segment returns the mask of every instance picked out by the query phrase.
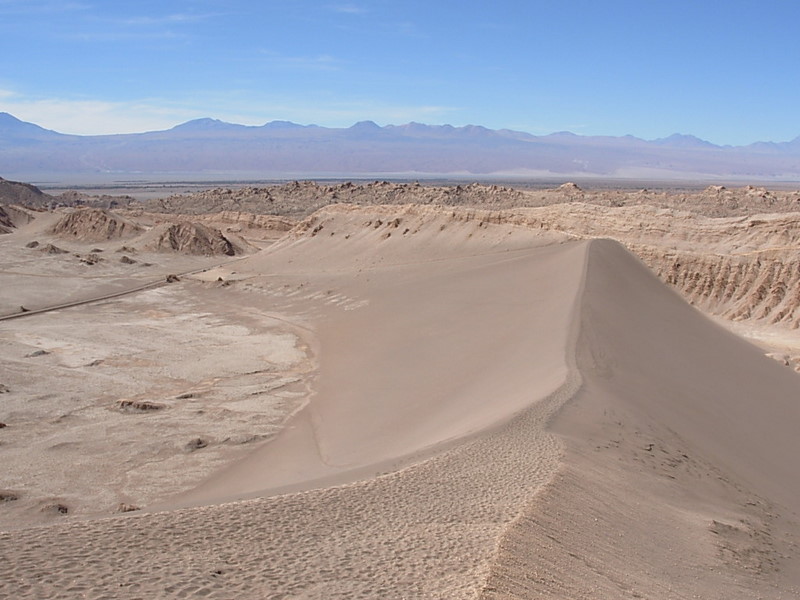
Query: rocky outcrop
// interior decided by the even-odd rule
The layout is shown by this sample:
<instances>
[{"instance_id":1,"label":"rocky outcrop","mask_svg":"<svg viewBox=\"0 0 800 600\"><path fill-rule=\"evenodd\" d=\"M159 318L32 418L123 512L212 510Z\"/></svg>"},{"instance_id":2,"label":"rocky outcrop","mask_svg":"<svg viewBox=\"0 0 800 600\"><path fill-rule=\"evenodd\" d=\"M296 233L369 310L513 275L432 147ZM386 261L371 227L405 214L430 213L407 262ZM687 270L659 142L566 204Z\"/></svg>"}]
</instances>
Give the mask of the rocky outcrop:
<instances>
[{"instance_id":1,"label":"rocky outcrop","mask_svg":"<svg viewBox=\"0 0 800 600\"><path fill-rule=\"evenodd\" d=\"M525 207L537 207L576 202L607 207L648 206L656 208L678 210L711 217L740 217L763 213L786 213L800 210L800 190L768 190L751 186L729 189L722 186L710 186L705 189L649 189L628 190L580 187L571 181L552 188L542 188L533 184L516 188L499 185L487 185L476 183L452 185L435 185L381 181L359 184L348 182L328 184L311 181L295 181L286 184L258 187L220 188L150 200L138 205L147 211L198 215L225 211L286 216L297 219L310 215L318 209L331 204L352 204L361 206L419 204L482 208L495 210Z\"/></svg>"},{"instance_id":2,"label":"rocky outcrop","mask_svg":"<svg viewBox=\"0 0 800 600\"><path fill-rule=\"evenodd\" d=\"M0 204L17 204L30 207L41 208L48 207L56 200L51 196L43 192L35 186L30 184L6 180L0 177Z\"/></svg>"},{"instance_id":3,"label":"rocky outcrop","mask_svg":"<svg viewBox=\"0 0 800 600\"><path fill-rule=\"evenodd\" d=\"M505 208L520 204L525 196L522 191L502 186L477 184L446 186L424 186L417 183L394 183L386 181L378 181L362 184L347 182L335 184L324 184L311 181L300 182L295 181L279 186L213 189L186 195L176 195L144 202L143 207L147 211L191 214L195 215L221 212L267 214L298 218L306 216L325 206L344 203L362 206L381 205L432 204L448 206L467 206Z\"/></svg>"},{"instance_id":4,"label":"rocky outcrop","mask_svg":"<svg viewBox=\"0 0 800 600\"><path fill-rule=\"evenodd\" d=\"M704 254L689 252L666 251L653 247L631 246L661 279L678 290L687 300L708 312L736 321L745 320L759 321L771 324L783 324L793 329L800 327L800 253L771 250L736 255Z\"/></svg>"},{"instance_id":5,"label":"rocky outcrop","mask_svg":"<svg viewBox=\"0 0 800 600\"><path fill-rule=\"evenodd\" d=\"M642 259L663 281L677 290L689 301L706 312L733 320L748 320L800 328L800 213L758 214L741 217L711 218L677 210L640 206L602 209L594 205L574 204L519 211L526 226L562 231L575 236L588 238L609 237L621 242Z\"/></svg>"},{"instance_id":6,"label":"rocky outcrop","mask_svg":"<svg viewBox=\"0 0 800 600\"><path fill-rule=\"evenodd\" d=\"M85 241L97 242L129 238L144 232L143 228L134 223L104 209L90 208L80 208L65 215L51 228L50 233L61 237Z\"/></svg>"},{"instance_id":7,"label":"rocky outcrop","mask_svg":"<svg viewBox=\"0 0 800 600\"><path fill-rule=\"evenodd\" d=\"M53 255L66 254L69 252L61 248L52 244L46 244L46 245L39 247L39 250L45 254Z\"/></svg>"},{"instance_id":8,"label":"rocky outcrop","mask_svg":"<svg viewBox=\"0 0 800 600\"><path fill-rule=\"evenodd\" d=\"M36 218L37 212L17 205L0 205L0 234L9 233L14 229L29 223Z\"/></svg>"},{"instance_id":9,"label":"rocky outcrop","mask_svg":"<svg viewBox=\"0 0 800 600\"><path fill-rule=\"evenodd\" d=\"M10 215L5 211L3 206L0 206L0 234L10 233L10 231L14 228L14 224L11 219Z\"/></svg>"},{"instance_id":10,"label":"rocky outcrop","mask_svg":"<svg viewBox=\"0 0 800 600\"><path fill-rule=\"evenodd\" d=\"M170 224L164 223L153 228L147 235L147 240L144 246L146 250L161 252L179 252L197 255L225 255L232 256L240 253L241 249L236 246L218 230L199 223L189 222Z\"/></svg>"},{"instance_id":11,"label":"rocky outcrop","mask_svg":"<svg viewBox=\"0 0 800 600\"><path fill-rule=\"evenodd\" d=\"M100 195L93 195L73 190L69 190L60 194L56 199L59 205L76 207L85 206L96 208L114 209L127 207L137 202L133 197L126 195L120 196L116 196L104 194Z\"/></svg>"},{"instance_id":12,"label":"rocky outcrop","mask_svg":"<svg viewBox=\"0 0 800 600\"><path fill-rule=\"evenodd\" d=\"M272 231L278 233L288 232L296 223L294 220L272 215L243 212L224 211L220 213L199 216L194 219L217 227L224 226L230 230L246 231L249 230L257 230Z\"/></svg>"}]
</instances>

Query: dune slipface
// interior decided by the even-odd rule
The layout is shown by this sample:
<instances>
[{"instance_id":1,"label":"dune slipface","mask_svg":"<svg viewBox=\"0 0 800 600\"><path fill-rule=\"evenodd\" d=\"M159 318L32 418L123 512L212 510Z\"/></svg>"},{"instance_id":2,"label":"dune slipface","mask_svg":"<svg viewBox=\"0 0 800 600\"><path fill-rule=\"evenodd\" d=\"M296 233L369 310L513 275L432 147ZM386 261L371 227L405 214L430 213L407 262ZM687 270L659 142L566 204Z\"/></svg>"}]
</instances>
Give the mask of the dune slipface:
<instances>
[{"instance_id":1,"label":"dune slipface","mask_svg":"<svg viewBox=\"0 0 800 600\"><path fill-rule=\"evenodd\" d=\"M796 460L800 381L794 372L767 358L757 348L717 326L668 289L617 243L601 240L591 242L580 314L577 363L585 385L554 421L553 429L567 443L563 466L553 483L529 505L505 536L484 597L489 598L621 598L625 597L794 598L799 594L800 557L797 552L799 495Z\"/></svg>"},{"instance_id":2,"label":"dune slipface","mask_svg":"<svg viewBox=\"0 0 800 600\"><path fill-rule=\"evenodd\" d=\"M583 269L583 253L579 245L545 245L564 236L539 236L522 229L518 233L524 241L507 241L509 228L468 238L463 229L487 230L478 218L462 225L450 223L451 233L422 213L385 218L384 211L360 210L314 224L318 233L268 255L237 264L236 272L269 273L300 257L319 256L312 267L297 267L308 274L325 274L328 284L365 304L357 310L330 310L319 319L320 371L316 393L287 430L249 458L226 469L180 500L191 503L219 501L240 496L309 488L371 476L438 452L468 437L497 428L528 407L557 390L567 378L566 352L576 293ZM423 245L413 238L436 235ZM376 264L360 266L356 261L368 258Z\"/></svg>"},{"instance_id":3,"label":"dune slipface","mask_svg":"<svg viewBox=\"0 0 800 600\"><path fill-rule=\"evenodd\" d=\"M797 598L797 482L794 461L800 378L737 338L716 327L657 280L639 261L613 241L571 241L564 235L490 223L490 213L406 207L360 209L339 207L322 210L269 250L199 276L207 281L228 280L261 295L277 316L310 329L320 364L312 395L277 438L183 494L137 515L0 534L0 593L12 597L409 598Z\"/></svg>"}]
</instances>

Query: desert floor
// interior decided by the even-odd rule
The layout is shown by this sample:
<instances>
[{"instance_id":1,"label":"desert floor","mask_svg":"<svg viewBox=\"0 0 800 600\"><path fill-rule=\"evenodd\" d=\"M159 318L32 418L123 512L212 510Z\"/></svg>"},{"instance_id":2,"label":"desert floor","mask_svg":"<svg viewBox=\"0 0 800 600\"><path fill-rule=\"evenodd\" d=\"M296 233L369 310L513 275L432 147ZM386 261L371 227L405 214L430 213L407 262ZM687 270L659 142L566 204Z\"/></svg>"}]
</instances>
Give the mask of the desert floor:
<instances>
[{"instance_id":1,"label":"desert floor","mask_svg":"<svg viewBox=\"0 0 800 600\"><path fill-rule=\"evenodd\" d=\"M0 596L19 598L800 598L800 480L797 469L800 382L792 287L776 293L792 263L784 232L799 216L705 218L662 208L572 205L493 210L420 205L323 207L284 235L227 216L226 227L249 244L244 254L203 256L147 249L146 238L68 239L52 231L62 212L44 212L0 238L0 527ZM721 266L763 292L749 295L714 279ZM128 211L125 218L152 228L154 215Z\"/></svg>"}]
</instances>

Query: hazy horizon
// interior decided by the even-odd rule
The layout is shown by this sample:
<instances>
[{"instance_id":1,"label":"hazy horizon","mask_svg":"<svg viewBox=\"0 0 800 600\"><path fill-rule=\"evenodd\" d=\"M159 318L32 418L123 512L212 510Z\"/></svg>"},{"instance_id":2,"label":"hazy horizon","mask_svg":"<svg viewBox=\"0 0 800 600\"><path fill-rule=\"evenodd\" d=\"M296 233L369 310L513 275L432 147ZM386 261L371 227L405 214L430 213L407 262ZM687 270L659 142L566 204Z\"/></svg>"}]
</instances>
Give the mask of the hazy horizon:
<instances>
[{"instance_id":1,"label":"hazy horizon","mask_svg":"<svg viewBox=\"0 0 800 600\"><path fill-rule=\"evenodd\" d=\"M356 121L350 124L337 127L331 127L314 123L300 123L284 119L274 119L261 123L247 124L228 121L212 116L206 116L176 123L163 129L142 131L136 133L155 133L161 131L167 131L186 125L207 122L212 122L216 125L225 126L241 126L249 128L256 128L278 123L307 128L334 129L348 129L367 123L372 123L381 128L400 128L415 125L432 128L444 128L463 129L472 127L485 128L482 123L470 123L463 125L453 125L449 123L440 123L434 124L415 121L379 124L368 119ZM537 134L526 131L506 129L496 130L490 129L490 131L509 131L541 137L564 135L572 135L580 137L633 137L645 141L662 141L675 137L692 138L723 148L730 145L719 145L695 135L691 132L674 132L660 138L647 139L629 134L618 136L603 134L590 135L577 133L566 130ZM755 140L751 143L781 143L800 138L799 134L786 140ZM66 134L87 137L107 135L128 135L123 131L100 134ZM10 113L0 111L0 116L5 114L20 121L42 127L39 123L24 120ZM45 129L59 133L65 134L66 132L45 127Z\"/></svg>"},{"instance_id":2,"label":"hazy horizon","mask_svg":"<svg viewBox=\"0 0 800 600\"><path fill-rule=\"evenodd\" d=\"M788 141L800 135L800 116L794 108L800 85L791 75L800 44L793 29L800 11L794 3L761 4L737 0L720 7L685 1L645 3L623 0L599 4L576 1L557 3L507 1L497 4L412 1L400 4L374 1L262 3L175 0L99 5L90 1L4 0L0 3L0 52L7 57L0 80L0 110L58 132L85 135L163 130L193 119L208 117L252 126L280 119L329 127L346 127L364 119L383 125L416 122L461 126L472 124L544 135L567 130L580 135L633 136L649 140L687 133L718 145L745 145L758 141ZM770 41L758 44L759 31Z\"/></svg>"}]
</instances>

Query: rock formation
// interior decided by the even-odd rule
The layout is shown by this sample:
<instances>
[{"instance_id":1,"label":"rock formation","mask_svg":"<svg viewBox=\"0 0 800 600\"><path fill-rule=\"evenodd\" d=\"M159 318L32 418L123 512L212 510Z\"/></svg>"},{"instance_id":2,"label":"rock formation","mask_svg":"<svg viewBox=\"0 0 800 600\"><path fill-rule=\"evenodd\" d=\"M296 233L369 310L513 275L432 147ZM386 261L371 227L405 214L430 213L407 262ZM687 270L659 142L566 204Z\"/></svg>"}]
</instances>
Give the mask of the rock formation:
<instances>
[{"instance_id":1,"label":"rock formation","mask_svg":"<svg viewBox=\"0 0 800 600\"><path fill-rule=\"evenodd\" d=\"M132 237L144 231L140 226L104 209L90 208L81 208L67 214L58 221L52 228L50 232L61 237L75 239L83 241L105 241Z\"/></svg>"},{"instance_id":2,"label":"rock formation","mask_svg":"<svg viewBox=\"0 0 800 600\"><path fill-rule=\"evenodd\" d=\"M168 251L181 252L199 255L225 255L232 256L242 251L236 246L218 230L199 223L189 222L181 222L173 224L162 224L155 227L147 234L147 241L144 246L145 249L159 252Z\"/></svg>"},{"instance_id":3,"label":"rock formation","mask_svg":"<svg viewBox=\"0 0 800 600\"><path fill-rule=\"evenodd\" d=\"M5 211L3 206L0 206L0 234L9 233L14 227L14 225L9 214Z\"/></svg>"},{"instance_id":4,"label":"rock formation","mask_svg":"<svg viewBox=\"0 0 800 600\"><path fill-rule=\"evenodd\" d=\"M27 183L6 180L0 177L0 203L5 204L18 204L31 207L43 208L48 206L54 201L53 197L43 192L35 186Z\"/></svg>"}]
</instances>

